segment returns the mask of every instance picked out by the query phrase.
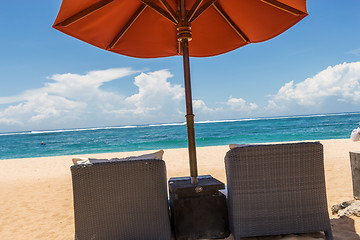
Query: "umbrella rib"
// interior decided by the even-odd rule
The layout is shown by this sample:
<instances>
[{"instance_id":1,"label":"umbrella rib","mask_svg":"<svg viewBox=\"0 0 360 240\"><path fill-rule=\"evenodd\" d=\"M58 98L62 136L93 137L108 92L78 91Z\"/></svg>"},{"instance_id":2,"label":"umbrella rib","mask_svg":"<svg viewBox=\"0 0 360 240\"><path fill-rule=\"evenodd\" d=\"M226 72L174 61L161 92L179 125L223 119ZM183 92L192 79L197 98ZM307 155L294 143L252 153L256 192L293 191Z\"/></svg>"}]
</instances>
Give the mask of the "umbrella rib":
<instances>
[{"instance_id":1,"label":"umbrella rib","mask_svg":"<svg viewBox=\"0 0 360 240\"><path fill-rule=\"evenodd\" d=\"M151 8L170 21L176 25L177 23L177 21L174 21L174 20L171 15L172 14L170 14L165 10L152 2L148 0L140 0L149 7Z\"/></svg>"},{"instance_id":2,"label":"umbrella rib","mask_svg":"<svg viewBox=\"0 0 360 240\"><path fill-rule=\"evenodd\" d=\"M250 41L249 39L241 30L233 21L223 10L218 3L214 3L213 6L217 11L224 19L236 33L244 42L249 43L250 43Z\"/></svg>"},{"instance_id":3,"label":"umbrella rib","mask_svg":"<svg viewBox=\"0 0 360 240\"><path fill-rule=\"evenodd\" d=\"M198 9L200 5L203 1L204 0L196 0L196 1L188 13L188 21L191 22L192 18L193 18L194 14Z\"/></svg>"},{"instance_id":4,"label":"umbrella rib","mask_svg":"<svg viewBox=\"0 0 360 240\"><path fill-rule=\"evenodd\" d=\"M66 27L87 16L91 14L105 6L110 3L114 1L115 0L102 0L81 11L77 13L66 19L60 23L56 24L56 26L61 26Z\"/></svg>"},{"instance_id":5,"label":"umbrella rib","mask_svg":"<svg viewBox=\"0 0 360 240\"><path fill-rule=\"evenodd\" d=\"M294 15L297 16L305 14L301 11L292 7L282 3L275 0L260 0L263 2L279 9Z\"/></svg>"},{"instance_id":6,"label":"umbrella rib","mask_svg":"<svg viewBox=\"0 0 360 240\"><path fill-rule=\"evenodd\" d=\"M207 0L200 8L199 7L195 13L194 13L192 18L190 19L189 20L190 23L194 21L206 10L215 2L218 0Z\"/></svg>"},{"instance_id":7,"label":"umbrella rib","mask_svg":"<svg viewBox=\"0 0 360 240\"><path fill-rule=\"evenodd\" d=\"M132 25L142 13L146 8L148 6L144 4L141 4L141 5L137 10L131 17L127 23L124 26L121 30L112 41L107 48L107 49L111 49L115 47L120 40L129 29Z\"/></svg>"},{"instance_id":8,"label":"umbrella rib","mask_svg":"<svg viewBox=\"0 0 360 240\"><path fill-rule=\"evenodd\" d=\"M176 16L177 16L175 11L172 8L169 3L165 0L159 0L166 9L167 11L175 22L176 22L177 25L178 21L178 20Z\"/></svg>"}]
</instances>

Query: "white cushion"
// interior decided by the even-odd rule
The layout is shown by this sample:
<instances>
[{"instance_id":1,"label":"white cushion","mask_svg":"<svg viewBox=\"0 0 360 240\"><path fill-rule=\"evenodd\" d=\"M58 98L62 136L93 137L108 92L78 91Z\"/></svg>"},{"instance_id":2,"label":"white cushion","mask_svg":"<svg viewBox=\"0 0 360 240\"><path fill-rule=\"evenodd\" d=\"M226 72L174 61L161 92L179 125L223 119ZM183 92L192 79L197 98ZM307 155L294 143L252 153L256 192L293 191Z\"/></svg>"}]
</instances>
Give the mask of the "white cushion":
<instances>
[{"instance_id":1,"label":"white cushion","mask_svg":"<svg viewBox=\"0 0 360 240\"><path fill-rule=\"evenodd\" d=\"M360 127L358 128L353 130L351 134L350 139L353 141L359 141L360 139Z\"/></svg>"},{"instance_id":2,"label":"white cushion","mask_svg":"<svg viewBox=\"0 0 360 240\"><path fill-rule=\"evenodd\" d=\"M144 160L155 159L162 160L162 159L164 152L165 151L161 150L153 153L136 156L132 156L124 158L119 158L105 159L85 158L80 157L78 158L73 158L72 160L74 164L74 165L85 164L89 164L105 162L127 161L136 160Z\"/></svg>"}]
</instances>

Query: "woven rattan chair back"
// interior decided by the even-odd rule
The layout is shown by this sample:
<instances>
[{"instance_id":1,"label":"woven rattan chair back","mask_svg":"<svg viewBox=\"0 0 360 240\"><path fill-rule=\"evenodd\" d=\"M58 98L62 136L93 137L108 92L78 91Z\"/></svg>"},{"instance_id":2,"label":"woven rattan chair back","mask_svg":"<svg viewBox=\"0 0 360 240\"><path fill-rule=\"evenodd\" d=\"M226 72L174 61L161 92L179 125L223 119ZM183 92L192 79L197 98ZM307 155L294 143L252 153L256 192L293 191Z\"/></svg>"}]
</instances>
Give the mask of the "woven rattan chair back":
<instances>
[{"instance_id":1,"label":"woven rattan chair back","mask_svg":"<svg viewBox=\"0 0 360 240\"><path fill-rule=\"evenodd\" d=\"M327 203L324 172L323 147L319 142L298 143L263 145L245 145L228 151L225 158L227 180L229 219L231 232L236 240L242 237L300 233L324 231L327 239L332 239Z\"/></svg>"},{"instance_id":2,"label":"woven rattan chair back","mask_svg":"<svg viewBox=\"0 0 360 240\"><path fill-rule=\"evenodd\" d=\"M73 187L75 222L75 239L82 240L142 240L167 240L171 239L171 230L169 217L167 191L167 182L165 164L163 160L133 160L129 161L121 161L105 163L97 163L90 165L77 165L71 167Z\"/></svg>"}]
</instances>

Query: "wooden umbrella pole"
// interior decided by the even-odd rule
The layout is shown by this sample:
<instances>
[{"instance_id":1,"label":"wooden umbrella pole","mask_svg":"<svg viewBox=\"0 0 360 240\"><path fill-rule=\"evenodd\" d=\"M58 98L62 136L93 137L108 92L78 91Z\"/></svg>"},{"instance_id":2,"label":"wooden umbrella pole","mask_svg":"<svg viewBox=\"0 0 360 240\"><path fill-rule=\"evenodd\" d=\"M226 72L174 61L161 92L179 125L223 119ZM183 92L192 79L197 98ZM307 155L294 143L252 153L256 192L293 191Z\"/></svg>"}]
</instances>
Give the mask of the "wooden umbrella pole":
<instances>
[{"instance_id":1,"label":"wooden umbrella pole","mask_svg":"<svg viewBox=\"0 0 360 240\"><path fill-rule=\"evenodd\" d=\"M197 164L196 151L195 134L194 121L194 117L192 105L191 83L190 76L189 54L188 43L188 39L183 39L182 43L183 55L184 77L185 87L186 109L187 112L186 117L187 125L188 143L189 161L190 169L191 183L195 185L198 181L197 176L198 178Z\"/></svg>"},{"instance_id":2,"label":"wooden umbrella pole","mask_svg":"<svg viewBox=\"0 0 360 240\"><path fill-rule=\"evenodd\" d=\"M194 123L194 117L192 104L191 83L190 75L189 52L189 48L188 43L192 38L191 27L189 22L187 18L187 12L185 8L185 0L180 0L178 3L178 8L179 18L177 26L177 35L179 44L182 46L183 63L184 71L185 95L186 103L186 117L187 125L188 145L189 159L191 182L193 184L197 184L198 182L197 162L196 155L195 132Z\"/></svg>"}]
</instances>

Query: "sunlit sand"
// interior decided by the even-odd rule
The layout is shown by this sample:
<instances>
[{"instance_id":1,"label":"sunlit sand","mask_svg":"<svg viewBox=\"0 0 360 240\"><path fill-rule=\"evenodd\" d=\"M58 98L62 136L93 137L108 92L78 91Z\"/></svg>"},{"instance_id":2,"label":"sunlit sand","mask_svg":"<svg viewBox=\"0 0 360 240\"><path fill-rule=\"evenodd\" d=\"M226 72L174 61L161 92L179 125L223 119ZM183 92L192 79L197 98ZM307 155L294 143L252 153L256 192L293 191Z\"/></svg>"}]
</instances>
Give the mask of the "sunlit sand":
<instances>
[{"instance_id":1,"label":"sunlit sand","mask_svg":"<svg viewBox=\"0 0 360 240\"><path fill-rule=\"evenodd\" d=\"M4 160L0 160L0 239L18 240L29 239L46 240L44 239L61 240L74 239L74 224L72 190L70 167L72 163L72 157L111 158L138 155L155 151L145 151L141 152L130 152L65 156ZM360 151L360 142L353 142L347 139L327 140L320 141L324 146L326 183L327 187L328 204L334 238L340 240L350 240L360 239L360 220L356 217L350 217L340 218L331 214L330 209L332 205L352 199L352 182L349 155L349 151ZM224 156L228 150L228 146L217 146L213 147L201 147L197 149L198 155L198 161L199 175L210 175L226 183L224 163ZM164 156L166 163L168 177L189 176L187 149L166 149ZM322 239L322 235L316 234L307 234L302 236L293 235L252 239L285 239L289 240L302 239Z\"/></svg>"}]
</instances>

